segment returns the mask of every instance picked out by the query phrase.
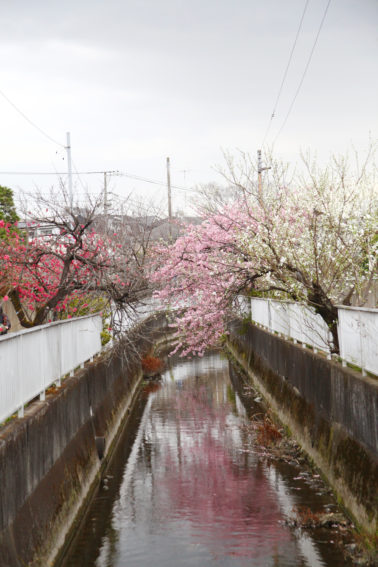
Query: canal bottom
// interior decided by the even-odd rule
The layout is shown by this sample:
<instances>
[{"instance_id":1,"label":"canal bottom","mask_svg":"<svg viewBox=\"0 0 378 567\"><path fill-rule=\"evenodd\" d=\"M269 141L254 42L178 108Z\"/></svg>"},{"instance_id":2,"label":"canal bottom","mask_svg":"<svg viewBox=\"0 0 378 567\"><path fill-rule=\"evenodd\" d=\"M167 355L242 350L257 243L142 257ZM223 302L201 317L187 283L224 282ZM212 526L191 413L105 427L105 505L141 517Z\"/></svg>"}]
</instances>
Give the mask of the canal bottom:
<instances>
[{"instance_id":1,"label":"canal bottom","mask_svg":"<svg viewBox=\"0 0 378 567\"><path fill-rule=\"evenodd\" d=\"M133 415L79 530L62 564L66 567L156 567L205 567L209 566L262 567L328 566L337 567L352 565L343 557L342 544L347 543L331 528L306 530L293 526L292 518L296 510L309 510L315 513L336 511L335 503L327 491L320 487L315 473L304 472L301 465L270 458L250 432L251 419L262 412L261 405L238 384L235 372L231 383L229 362L218 353L212 353L200 359L168 359L169 369L163 374L161 382L146 383Z\"/></svg>"}]
</instances>

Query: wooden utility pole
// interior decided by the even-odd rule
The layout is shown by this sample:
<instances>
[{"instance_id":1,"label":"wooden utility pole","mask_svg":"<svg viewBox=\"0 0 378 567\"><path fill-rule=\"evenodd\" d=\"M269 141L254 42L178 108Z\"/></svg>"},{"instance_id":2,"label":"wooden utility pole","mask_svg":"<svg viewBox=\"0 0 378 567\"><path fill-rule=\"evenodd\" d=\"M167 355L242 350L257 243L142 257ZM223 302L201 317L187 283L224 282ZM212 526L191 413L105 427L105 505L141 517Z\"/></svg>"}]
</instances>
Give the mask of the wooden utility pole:
<instances>
[{"instance_id":1,"label":"wooden utility pole","mask_svg":"<svg viewBox=\"0 0 378 567\"><path fill-rule=\"evenodd\" d=\"M118 175L120 171L116 170L109 170L103 172L104 178L104 209L105 233L109 232L108 231L109 217L109 211L110 205L109 201L108 182L108 176L114 175Z\"/></svg>"},{"instance_id":2,"label":"wooden utility pole","mask_svg":"<svg viewBox=\"0 0 378 567\"><path fill-rule=\"evenodd\" d=\"M107 173L109 173L105 171L104 174L104 210L105 230L105 234L107 234L108 226L108 202L107 183Z\"/></svg>"},{"instance_id":3,"label":"wooden utility pole","mask_svg":"<svg viewBox=\"0 0 378 567\"><path fill-rule=\"evenodd\" d=\"M168 209L169 227L169 231L170 239L172 236L172 210L171 189L170 168L170 158L168 157L166 158L167 176L167 181L168 203Z\"/></svg>"},{"instance_id":4,"label":"wooden utility pole","mask_svg":"<svg viewBox=\"0 0 378 567\"><path fill-rule=\"evenodd\" d=\"M66 132L66 144L67 144L65 148L67 153L67 157L68 179L68 185L69 197L70 207L72 211L73 203L73 195L72 174L72 170L71 151L70 132Z\"/></svg>"},{"instance_id":5,"label":"wooden utility pole","mask_svg":"<svg viewBox=\"0 0 378 567\"><path fill-rule=\"evenodd\" d=\"M257 155L258 175L258 192L259 198L262 198L262 172L271 168L269 167L262 167L262 165L261 150L257 150Z\"/></svg>"}]
</instances>

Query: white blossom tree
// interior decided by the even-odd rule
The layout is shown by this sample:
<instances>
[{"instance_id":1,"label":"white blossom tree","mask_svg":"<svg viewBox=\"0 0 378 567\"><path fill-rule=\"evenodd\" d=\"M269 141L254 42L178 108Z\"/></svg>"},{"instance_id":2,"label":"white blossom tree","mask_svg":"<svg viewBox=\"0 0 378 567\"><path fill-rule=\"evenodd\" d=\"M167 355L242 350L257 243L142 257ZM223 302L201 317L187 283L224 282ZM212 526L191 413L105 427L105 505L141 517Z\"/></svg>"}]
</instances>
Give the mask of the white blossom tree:
<instances>
[{"instance_id":1,"label":"white blossom tree","mask_svg":"<svg viewBox=\"0 0 378 567\"><path fill-rule=\"evenodd\" d=\"M183 337L187 331L186 344L195 353L197 337L201 337L200 352L205 348L206 336L213 336L204 325L206 310L211 304L205 290L210 289L221 308L224 323L233 294L242 289L246 292L267 293L272 297L289 298L312 307L328 325L332 338L331 351L339 352L337 328L337 304L350 305L352 296L358 305L364 305L370 292L377 266L377 195L376 172L373 162L373 152L369 151L363 163L352 168L347 159L333 159L325 168L320 168L308 158L304 159L305 169L302 175L291 176L286 166L270 160L271 168L260 193L256 183L257 175L255 164L245 154L238 162L226 155L226 169L224 174L235 198L224 203L221 191L205 190L206 197L202 211L204 222L200 230L192 230L166 251L166 263L157 273L156 279L162 287L161 297L171 298L185 290L202 290L196 297L196 309L190 309L177 320ZM221 335L223 329L217 316L217 336ZM202 316L196 321L199 311Z\"/></svg>"}]
</instances>

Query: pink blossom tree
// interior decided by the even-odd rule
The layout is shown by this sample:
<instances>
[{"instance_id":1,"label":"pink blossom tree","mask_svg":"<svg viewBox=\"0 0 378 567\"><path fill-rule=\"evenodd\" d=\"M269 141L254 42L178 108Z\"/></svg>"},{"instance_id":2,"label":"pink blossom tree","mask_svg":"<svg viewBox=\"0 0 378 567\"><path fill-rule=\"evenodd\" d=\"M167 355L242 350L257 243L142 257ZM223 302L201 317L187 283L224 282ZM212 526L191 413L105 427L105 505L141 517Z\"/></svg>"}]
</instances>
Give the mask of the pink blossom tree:
<instances>
[{"instance_id":1,"label":"pink blossom tree","mask_svg":"<svg viewBox=\"0 0 378 567\"><path fill-rule=\"evenodd\" d=\"M164 258L163 266L156 271L153 279L161 288L157 296L175 308L183 307L176 318L178 345L185 355L190 352L202 354L207 346L213 346L226 330L227 319L230 315L233 297L240 292L265 294L282 299L290 298L310 306L324 319L332 335L331 350L337 353L339 349L337 327L337 304L350 305L353 296L355 304L363 305L366 301L374 280L377 264L377 189L374 166L369 168L370 155L361 166L352 171L346 160L336 160L322 170L307 159L305 173L289 181L285 168L273 163L271 176L260 191L256 188L253 166L245 158L237 167L229 158L227 181L233 187L234 199L226 203L219 199L219 190L215 201L210 201L208 193L201 226L191 228L172 245L158 251L160 259Z\"/></svg>"},{"instance_id":2,"label":"pink blossom tree","mask_svg":"<svg viewBox=\"0 0 378 567\"><path fill-rule=\"evenodd\" d=\"M226 208L221 212L207 216L201 225L188 227L186 233L170 246L162 245L155 249L155 255L159 260L159 267L152 276L152 281L161 289L154 293L156 297L170 308L178 311L179 315L174 322L178 326L177 336L178 340L176 350L181 349L183 355L191 353L202 356L207 347L216 345L221 337L226 331L225 323L232 312L232 303L235 295L253 285L256 279L266 272L263 264L257 265L252 264L240 245L239 236L253 229L248 211L235 206Z\"/></svg>"},{"instance_id":3,"label":"pink blossom tree","mask_svg":"<svg viewBox=\"0 0 378 567\"><path fill-rule=\"evenodd\" d=\"M11 224L0 221L7 237L0 240L0 275L2 292L12 301L22 326L31 327L61 317L71 317L82 311L98 310L99 302L93 300L101 298L101 305L112 304L114 309L130 310L148 290L148 283L144 271L147 246L142 240L148 232L140 233L138 241L130 236L121 217L115 233L114 227L104 231L102 205L99 200L92 202L88 197L86 208L71 207L65 194L59 197L54 193L47 198L37 194L28 204L29 212L24 212L27 219L27 229L14 231ZM29 235L32 227L37 234Z\"/></svg>"}]
</instances>

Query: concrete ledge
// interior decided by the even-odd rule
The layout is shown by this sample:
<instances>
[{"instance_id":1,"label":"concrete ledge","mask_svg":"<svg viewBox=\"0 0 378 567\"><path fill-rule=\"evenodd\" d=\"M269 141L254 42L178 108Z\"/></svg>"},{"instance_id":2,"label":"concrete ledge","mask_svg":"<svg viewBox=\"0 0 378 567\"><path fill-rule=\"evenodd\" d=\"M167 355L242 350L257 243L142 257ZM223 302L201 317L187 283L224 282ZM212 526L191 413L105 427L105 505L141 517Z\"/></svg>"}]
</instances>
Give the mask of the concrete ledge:
<instances>
[{"instance_id":1,"label":"concrete ledge","mask_svg":"<svg viewBox=\"0 0 378 567\"><path fill-rule=\"evenodd\" d=\"M45 402L35 402L26 410L24 418L14 420L0 429L0 562L2 567L46 566L53 564L58 553L62 547L77 515L82 508L94 483L98 481L102 469L111 452L113 443L138 390L142 376L139 362L135 359L133 364L127 364L123 354L109 353L77 373L74 377L64 380L60 389L47 397ZM148 353L155 340L166 334L166 319L162 316L145 322L138 339L137 347L140 353ZM104 457L101 462L98 454L99 438L105 438Z\"/></svg>"},{"instance_id":2,"label":"concrete ledge","mask_svg":"<svg viewBox=\"0 0 378 567\"><path fill-rule=\"evenodd\" d=\"M295 437L325 475L338 496L358 524L370 533L374 533L378 524L378 429L377 425L378 407L378 384L375 380L363 377L352 371L251 324L236 320L230 324L230 336L227 346L238 361L247 372L283 423L287 425Z\"/></svg>"}]
</instances>

